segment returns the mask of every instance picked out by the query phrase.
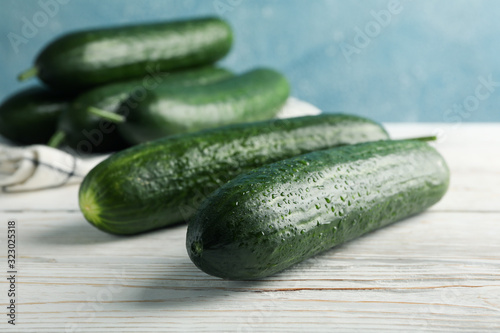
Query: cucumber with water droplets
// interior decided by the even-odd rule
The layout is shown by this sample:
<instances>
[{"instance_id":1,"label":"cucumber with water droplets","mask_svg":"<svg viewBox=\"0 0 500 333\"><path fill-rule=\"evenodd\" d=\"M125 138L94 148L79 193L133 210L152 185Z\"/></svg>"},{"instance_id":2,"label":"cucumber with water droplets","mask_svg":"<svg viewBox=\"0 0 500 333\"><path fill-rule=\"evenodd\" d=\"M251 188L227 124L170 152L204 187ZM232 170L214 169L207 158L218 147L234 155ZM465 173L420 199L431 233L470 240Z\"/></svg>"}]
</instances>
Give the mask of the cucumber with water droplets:
<instances>
[{"instance_id":1,"label":"cucumber with water droplets","mask_svg":"<svg viewBox=\"0 0 500 333\"><path fill-rule=\"evenodd\" d=\"M86 219L99 229L116 234L135 234L164 227L187 220L195 213L203 199L219 187L238 175L265 164L308 152L343 145L376 140L387 140L388 136L385 130L379 125L367 119L355 116L327 115L314 116L240 124L188 134L174 136L139 145L114 154L91 170L82 182L79 193L79 205Z\"/></svg>"},{"instance_id":2,"label":"cucumber with water droplets","mask_svg":"<svg viewBox=\"0 0 500 333\"><path fill-rule=\"evenodd\" d=\"M388 140L361 144L314 152L281 161L258 168L238 177L221 187L206 200L188 225L186 245L191 260L204 272L221 278L238 280L257 279L272 275L321 252L411 215L421 212L440 200L447 190L449 181L449 173L446 163L439 153L425 142L415 141L392 141Z\"/></svg>"}]
</instances>

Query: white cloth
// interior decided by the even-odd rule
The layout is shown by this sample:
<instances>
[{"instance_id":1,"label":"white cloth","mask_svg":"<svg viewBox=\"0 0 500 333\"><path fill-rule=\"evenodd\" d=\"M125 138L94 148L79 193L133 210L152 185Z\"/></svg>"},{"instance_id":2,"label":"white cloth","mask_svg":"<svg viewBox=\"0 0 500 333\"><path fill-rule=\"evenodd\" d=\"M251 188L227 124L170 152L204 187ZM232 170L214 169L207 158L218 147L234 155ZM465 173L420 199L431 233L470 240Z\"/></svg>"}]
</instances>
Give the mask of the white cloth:
<instances>
[{"instance_id":1,"label":"white cloth","mask_svg":"<svg viewBox=\"0 0 500 333\"><path fill-rule=\"evenodd\" d=\"M63 151L43 145L35 145L23 147L11 147L0 144L0 186L3 192L19 192L44 189L58 187L70 184L80 183L88 172L96 165L107 157L107 155L83 159Z\"/></svg>"},{"instance_id":2,"label":"white cloth","mask_svg":"<svg viewBox=\"0 0 500 333\"><path fill-rule=\"evenodd\" d=\"M88 158L82 158L57 149L42 145L36 145L21 147L14 147L0 144L0 186L3 192L7 193L28 191L59 187L64 185L80 183L88 172L96 165L110 155L104 155ZM289 118L310 115L317 115L321 113L319 109L309 103L290 97L281 111L278 113L277 118Z\"/></svg>"},{"instance_id":3,"label":"white cloth","mask_svg":"<svg viewBox=\"0 0 500 333\"><path fill-rule=\"evenodd\" d=\"M281 119L305 116L312 116L321 114L321 110L309 103L298 99L293 97L289 97L286 103L276 117Z\"/></svg>"}]
</instances>

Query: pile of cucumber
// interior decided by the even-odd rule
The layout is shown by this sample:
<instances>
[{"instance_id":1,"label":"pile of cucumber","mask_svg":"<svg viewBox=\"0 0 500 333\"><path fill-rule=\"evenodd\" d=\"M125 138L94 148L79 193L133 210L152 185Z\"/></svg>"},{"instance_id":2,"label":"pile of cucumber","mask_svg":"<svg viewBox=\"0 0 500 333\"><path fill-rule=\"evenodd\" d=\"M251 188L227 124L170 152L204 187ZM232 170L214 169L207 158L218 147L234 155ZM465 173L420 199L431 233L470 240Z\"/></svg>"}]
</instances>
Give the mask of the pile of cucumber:
<instances>
[{"instance_id":1,"label":"pile of cucumber","mask_svg":"<svg viewBox=\"0 0 500 333\"><path fill-rule=\"evenodd\" d=\"M32 129L38 123L49 124L51 118L58 118L58 131L53 140L76 146L83 140L80 130L93 131L114 126L119 129L107 138L104 147L117 150L133 145L114 154L95 167L84 179L79 189L79 204L85 218L98 229L117 235L131 235L151 231L188 221L186 248L193 263L206 273L226 279L245 280L267 277L321 252L426 209L440 200L446 192L449 184L449 170L442 156L423 139L392 141L382 125L365 118L344 114L327 114L278 120L270 120L287 99L290 87L281 74L269 69L255 69L239 76L209 65L228 52L231 42L231 32L227 24L217 18L165 24L94 31L68 35L49 45L39 57L34 68L21 76L37 75L47 84L60 90L90 89L70 99L35 90L30 93L44 112L33 112L21 96L7 102L33 117ZM136 90L149 66L168 72L147 76L150 84L160 81L153 89ZM1 112L13 119L19 119L11 112ZM172 72L168 71L195 66L205 66Z\"/></svg>"},{"instance_id":2,"label":"pile of cucumber","mask_svg":"<svg viewBox=\"0 0 500 333\"><path fill-rule=\"evenodd\" d=\"M236 123L272 119L285 103L289 95L290 87L285 77L274 69L256 68L237 76L228 70L214 65L230 51L234 34L226 21L210 17L170 22L81 31L65 35L48 44L36 58L34 66L19 75L19 80L26 80L36 75L46 87L35 86L11 96L0 106L0 135L19 144L46 144L56 147L65 145L81 153L110 152L118 151L137 144L168 136Z\"/></svg>"},{"instance_id":3,"label":"pile of cucumber","mask_svg":"<svg viewBox=\"0 0 500 333\"><path fill-rule=\"evenodd\" d=\"M119 235L133 235L188 221L186 245L191 260L206 273L227 279L244 280L266 277L327 249L426 209L440 200L448 189L449 173L446 163L436 150L422 140L391 141L381 125L364 118L341 114L324 115L238 124L165 138L138 145L115 154L95 167L84 179L79 192L80 209L88 221L100 230Z\"/></svg>"}]
</instances>

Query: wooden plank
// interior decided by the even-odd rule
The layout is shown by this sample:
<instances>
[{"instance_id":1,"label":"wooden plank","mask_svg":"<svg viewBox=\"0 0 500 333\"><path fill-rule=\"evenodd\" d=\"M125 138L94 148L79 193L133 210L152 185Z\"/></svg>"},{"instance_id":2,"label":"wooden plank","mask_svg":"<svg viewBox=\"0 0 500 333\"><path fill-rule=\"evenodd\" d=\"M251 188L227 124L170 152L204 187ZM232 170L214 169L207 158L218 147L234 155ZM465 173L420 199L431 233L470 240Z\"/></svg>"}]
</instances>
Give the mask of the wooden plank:
<instances>
[{"instance_id":1,"label":"wooden plank","mask_svg":"<svg viewBox=\"0 0 500 333\"><path fill-rule=\"evenodd\" d=\"M22 256L19 262L19 332L92 331L106 330L119 332L160 330L173 332L187 329L203 331L281 332L322 330L327 327L347 330L400 331L416 330L435 331L468 331L482 329L493 332L500 329L500 213L464 213L428 212L390 226L311 259L285 272L261 281L233 282L211 277L198 270L190 261L184 248L185 226L181 225L157 232L131 237L119 237L106 234L88 225L78 213L35 213L14 213L19 225L19 250ZM13 217L2 213L0 221ZM0 288L5 289L6 283L2 281Z\"/></svg>"},{"instance_id":2,"label":"wooden plank","mask_svg":"<svg viewBox=\"0 0 500 333\"><path fill-rule=\"evenodd\" d=\"M39 212L52 211L79 211L78 200L78 193L79 185L76 184L63 187L38 191L34 191L18 193L4 193L0 192L0 211L7 212L12 212L35 211Z\"/></svg>"}]
</instances>

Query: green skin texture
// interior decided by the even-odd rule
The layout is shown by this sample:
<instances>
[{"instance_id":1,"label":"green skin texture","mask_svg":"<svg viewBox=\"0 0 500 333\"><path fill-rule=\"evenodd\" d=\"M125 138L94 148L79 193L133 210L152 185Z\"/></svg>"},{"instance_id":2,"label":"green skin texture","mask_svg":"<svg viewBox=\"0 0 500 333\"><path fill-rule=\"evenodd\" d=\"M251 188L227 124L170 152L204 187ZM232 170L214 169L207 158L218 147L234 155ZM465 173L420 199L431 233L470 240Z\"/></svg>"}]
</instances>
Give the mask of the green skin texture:
<instances>
[{"instance_id":1,"label":"green skin texture","mask_svg":"<svg viewBox=\"0 0 500 333\"><path fill-rule=\"evenodd\" d=\"M321 252L411 215L421 212L440 200L447 190L449 182L449 170L444 160L436 150L424 142L416 141L392 141L388 140L354 145L314 152L261 167L234 179L220 188L206 200L188 225L186 245L191 260L204 272L224 279L241 280L258 279L272 275Z\"/></svg>"},{"instance_id":2,"label":"green skin texture","mask_svg":"<svg viewBox=\"0 0 500 333\"><path fill-rule=\"evenodd\" d=\"M187 220L192 216L205 198L216 189L238 175L265 164L316 150L368 141L388 139L388 135L380 125L364 118L346 115L332 114L240 124L189 134L175 136L136 146L115 154L98 165L86 176L81 185L79 193L79 202L81 210L88 221L101 230L116 234L130 235L161 228Z\"/></svg>"},{"instance_id":3,"label":"green skin texture","mask_svg":"<svg viewBox=\"0 0 500 333\"><path fill-rule=\"evenodd\" d=\"M144 76L148 74L148 69L166 71L210 64L222 58L229 52L232 42L232 31L227 23L217 18L205 18L201 19L139 25L84 31L69 34L57 39L46 47L38 56L35 63L39 78L48 85L56 88L78 90L117 81Z\"/></svg>"},{"instance_id":4,"label":"green skin texture","mask_svg":"<svg viewBox=\"0 0 500 333\"><path fill-rule=\"evenodd\" d=\"M60 114L67 108L71 100L74 96L52 92L42 87L35 86L24 90L11 96L0 105L0 135L16 143L27 145L34 144L46 144L55 132Z\"/></svg>"},{"instance_id":5,"label":"green skin texture","mask_svg":"<svg viewBox=\"0 0 500 333\"><path fill-rule=\"evenodd\" d=\"M211 66L205 66L176 72L151 74L143 78L110 84L93 89L79 95L66 111L62 113L58 125L58 130L66 133L65 144L77 150L79 142L89 139L83 134L98 130L103 134L102 143L93 146L93 152L105 152L123 150L131 145L121 137L116 125L88 112L89 106L108 111L119 113L119 105L132 94L137 93L137 98L142 98L142 93L151 87L169 87L176 86L185 88L200 85L204 85L231 77L233 74L228 70Z\"/></svg>"},{"instance_id":6,"label":"green skin texture","mask_svg":"<svg viewBox=\"0 0 500 333\"><path fill-rule=\"evenodd\" d=\"M192 87L188 89L176 87L161 87L149 91L145 98L138 102L127 100L122 105L122 109L128 109L128 114L125 122L118 125L121 135L132 144L136 144L154 140L170 135L193 132L204 129L218 127L230 124L266 120L273 118L285 103L290 93L290 87L285 77L276 71L269 69L256 69L244 74L203 86Z\"/></svg>"}]
</instances>

